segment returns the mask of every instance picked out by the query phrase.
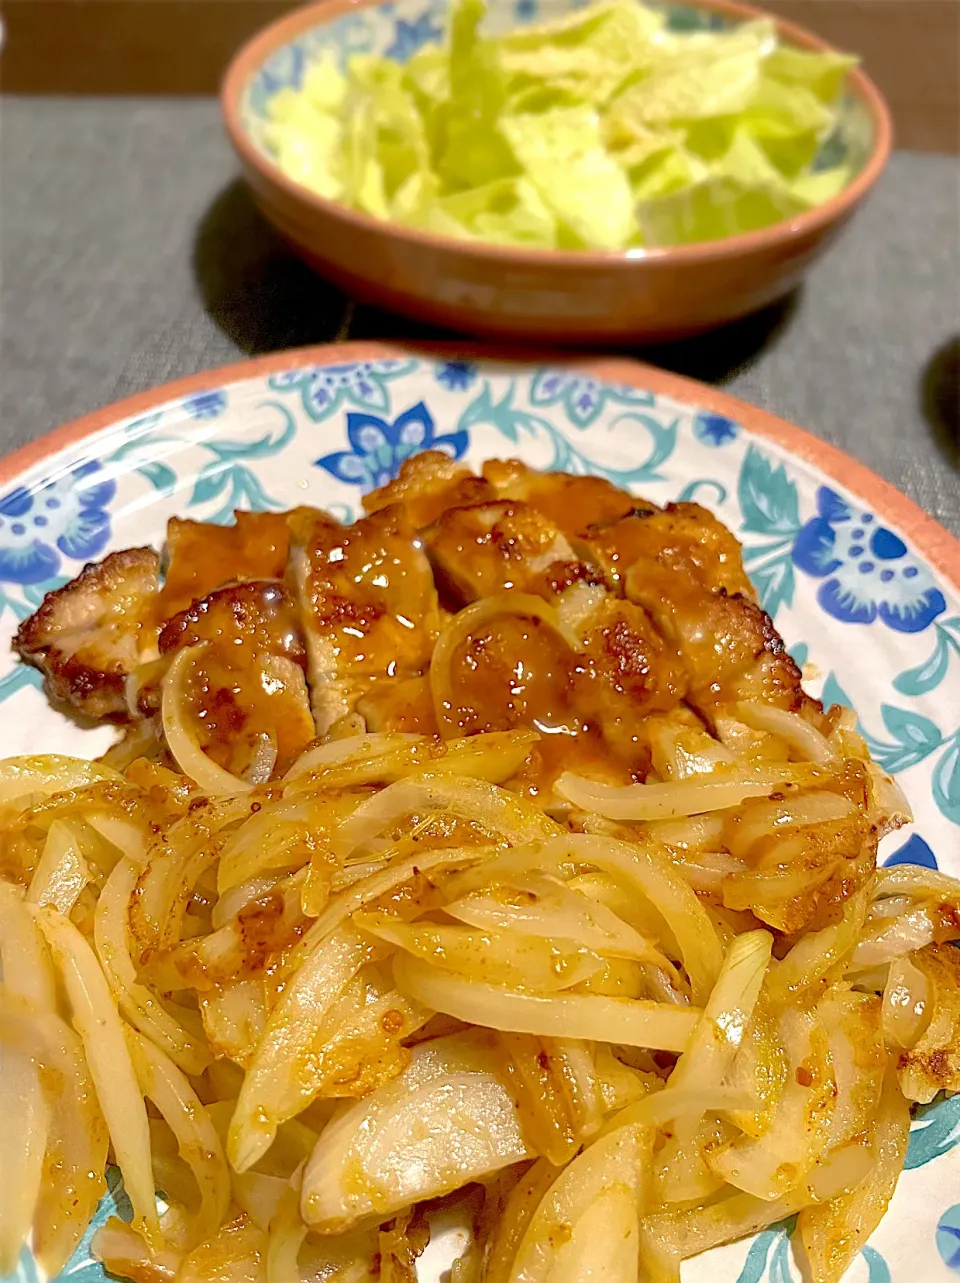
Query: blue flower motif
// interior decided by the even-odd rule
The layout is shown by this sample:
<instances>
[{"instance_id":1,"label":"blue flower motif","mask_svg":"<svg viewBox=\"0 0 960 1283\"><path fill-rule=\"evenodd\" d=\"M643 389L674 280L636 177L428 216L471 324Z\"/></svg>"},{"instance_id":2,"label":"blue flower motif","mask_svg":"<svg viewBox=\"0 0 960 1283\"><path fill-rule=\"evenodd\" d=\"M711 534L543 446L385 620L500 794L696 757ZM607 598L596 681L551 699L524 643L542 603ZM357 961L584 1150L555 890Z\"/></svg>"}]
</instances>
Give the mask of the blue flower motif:
<instances>
[{"instance_id":1,"label":"blue flower motif","mask_svg":"<svg viewBox=\"0 0 960 1283\"><path fill-rule=\"evenodd\" d=\"M739 427L735 422L719 414L707 413L698 413L693 422L693 431L696 438L703 444L714 447L722 446L734 440L739 432Z\"/></svg>"},{"instance_id":2,"label":"blue flower motif","mask_svg":"<svg viewBox=\"0 0 960 1283\"><path fill-rule=\"evenodd\" d=\"M949 1269L960 1272L960 1204L956 1204L945 1211L938 1223L936 1233L936 1242L937 1248L943 1260Z\"/></svg>"},{"instance_id":3,"label":"blue flower motif","mask_svg":"<svg viewBox=\"0 0 960 1283\"><path fill-rule=\"evenodd\" d=\"M917 834L913 834L910 838L899 847L891 856L884 860L884 867L905 863L925 867L936 870L938 865L935 854L925 840Z\"/></svg>"},{"instance_id":4,"label":"blue flower motif","mask_svg":"<svg viewBox=\"0 0 960 1283\"><path fill-rule=\"evenodd\" d=\"M315 421L325 421L346 402L365 410L381 413L390 412L389 382L412 372L420 364L415 360L384 359L380 360L291 370L270 377L269 384L276 391L299 391L305 412Z\"/></svg>"},{"instance_id":5,"label":"blue flower motif","mask_svg":"<svg viewBox=\"0 0 960 1283\"><path fill-rule=\"evenodd\" d=\"M470 388L477 376L477 370L474 363L463 360L452 360L442 364L437 368L435 376L438 383L449 391L453 392L464 391Z\"/></svg>"},{"instance_id":6,"label":"blue flower motif","mask_svg":"<svg viewBox=\"0 0 960 1283\"><path fill-rule=\"evenodd\" d=\"M199 420L213 419L218 417L226 410L227 400L226 393L222 390L207 391L186 399L183 403L183 407L192 418Z\"/></svg>"},{"instance_id":7,"label":"blue flower motif","mask_svg":"<svg viewBox=\"0 0 960 1283\"><path fill-rule=\"evenodd\" d=\"M347 416L347 434L351 449L333 453L317 460L315 465L323 468L339 480L368 490L385 484L395 477L403 461L412 455L427 449L441 450L455 459L463 456L468 444L468 433L463 431L437 436L433 419L423 402L419 402L399 416L392 424L371 414L350 412Z\"/></svg>"},{"instance_id":8,"label":"blue flower motif","mask_svg":"<svg viewBox=\"0 0 960 1283\"><path fill-rule=\"evenodd\" d=\"M833 490L822 486L818 491L818 515L807 522L796 536L791 553L793 562L802 572L825 581L818 590L817 601L828 614L843 622L868 624L877 619L897 632L915 633L927 628L946 608L946 601L924 564L912 555L898 534L878 524L874 513L858 511Z\"/></svg>"},{"instance_id":9,"label":"blue flower motif","mask_svg":"<svg viewBox=\"0 0 960 1283\"><path fill-rule=\"evenodd\" d=\"M652 393L629 386L615 385L567 370L548 370L537 371L530 390L530 403L535 406L564 405L571 423L581 430L586 429L599 417L608 402L630 407L651 405L654 401Z\"/></svg>"},{"instance_id":10,"label":"blue flower motif","mask_svg":"<svg viewBox=\"0 0 960 1283\"><path fill-rule=\"evenodd\" d=\"M429 44L438 44L443 38L443 29L434 21L435 15L430 9L426 9L418 18L411 22L401 18L397 20L393 42L385 51L386 58L399 63L405 63L422 47Z\"/></svg>"},{"instance_id":11,"label":"blue flower motif","mask_svg":"<svg viewBox=\"0 0 960 1283\"><path fill-rule=\"evenodd\" d=\"M0 580L32 585L58 574L62 555L74 560L90 560L104 549L110 534L110 519L105 507L115 496L116 486L114 479L96 475L103 471L98 461L87 461L69 472L32 489L19 487L0 498Z\"/></svg>"},{"instance_id":12,"label":"blue flower motif","mask_svg":"<svg viewBox=\"0 0 960 1283\"><path fill-rule=\"evenodd\" d=\"M530 23L536 19L538 12L538 0L516 0L513 9L515 19L519 22L524 23Z\"/></svg>"}]
</instances>

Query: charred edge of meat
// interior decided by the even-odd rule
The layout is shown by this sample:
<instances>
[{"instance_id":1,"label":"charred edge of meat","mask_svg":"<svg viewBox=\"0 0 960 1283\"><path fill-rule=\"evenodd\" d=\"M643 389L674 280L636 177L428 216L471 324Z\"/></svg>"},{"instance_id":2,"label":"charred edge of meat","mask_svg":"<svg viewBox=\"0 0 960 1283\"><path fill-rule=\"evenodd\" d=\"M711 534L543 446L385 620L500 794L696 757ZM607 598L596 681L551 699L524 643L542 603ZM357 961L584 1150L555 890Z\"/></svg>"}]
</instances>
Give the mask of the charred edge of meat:
<instances>
[{"instance_id":1,"label":"charred edge of meat","mask_svg":"<svg viewBox=\"0 0 960 1283\"><path fill-rule=\"evenodd\" d=\"M21 623L11 645L22 661L42 671L48 696L92 718L126 722L130 716L125 697L125 682L137 665L139 626L146 613L143 603L156 593L160 559L155 549L144 547L113 552L99 563L88 563L77 577L68 584L47 594L37 611Z\"/></svg>"}]
</instances>

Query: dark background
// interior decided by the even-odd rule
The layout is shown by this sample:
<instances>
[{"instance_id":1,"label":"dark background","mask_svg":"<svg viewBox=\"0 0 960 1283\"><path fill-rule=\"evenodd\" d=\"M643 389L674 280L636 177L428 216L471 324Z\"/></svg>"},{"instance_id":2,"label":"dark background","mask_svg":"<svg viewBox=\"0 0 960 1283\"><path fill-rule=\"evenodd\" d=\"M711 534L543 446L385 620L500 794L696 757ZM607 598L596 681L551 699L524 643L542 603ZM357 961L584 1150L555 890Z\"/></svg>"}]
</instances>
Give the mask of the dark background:
<instances>
[{"instance_id":1,"label":"dark background","mask_svg":"<svg viewBox=\"0 0 960 1283\"><path fill-rule=\"evenodd\" d=\"M0 70L0 85L8 93L53 94L213 94L232 54L249 37L273 19L297 6L290 0L6 0L0 7L7 32ZM857 52L893 108L900 148L960 153L960 0L767 0L761 6L812 30L839 47Z\"/></svg>"}]
</instances>

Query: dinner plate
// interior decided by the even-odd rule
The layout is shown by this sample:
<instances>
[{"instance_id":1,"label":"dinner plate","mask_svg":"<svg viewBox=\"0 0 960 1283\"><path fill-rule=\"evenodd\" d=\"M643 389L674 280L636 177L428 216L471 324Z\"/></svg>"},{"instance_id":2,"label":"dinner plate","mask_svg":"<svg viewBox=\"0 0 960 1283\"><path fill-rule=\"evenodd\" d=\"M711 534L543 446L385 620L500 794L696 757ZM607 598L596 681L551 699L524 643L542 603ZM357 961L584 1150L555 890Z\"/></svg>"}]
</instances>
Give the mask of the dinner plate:
<instances>
[{"instance_id":1,"label":"dinner plate","mask_svg":"<svg viewBox=\"0 0 960 1283\"><path fill-rule=\"evenodd\" d=\"M489 350L435 346L416 350L373 343L298 350L210 372L131 399L68 425L0 463L0 756L49 750L95 756L110 742L110 730L81 728L47 706L34 670L16 664L5 642L46 593L113 548L161 543L171 514L225 523L235 508L278 510L300 504L323 506L345 521L359 514L363 492L388 480L410 454L432 447L475 465L490 457L517 457L536 467L599 475L659 503L690 498L708 506L739 536L750 577L815 695L854 706L873 755L902 784L916 823L883 841L882 862L914 862L960 874L960 544L867 468L789 424L707 387L635 363L615 360L514 362ZM888 1214L848 1274L852 1283L928 1283L960 1274L960 1099L960 1095L917 1110L905 1171ZM689 1263L684 1279L784 1283L803 1277L790 1251L788 1222ZM455 1229L439 1234L421 1261L420 1278L434 1283L448 1265ZM61 1277L76 1283L101 1283L107 1276L90 1255L88 1234ZM96 1221L129 1210L113 1173ZM16 1279L31 1283L40 1275L25 1250Z\"/></svg>"}]
</instances>

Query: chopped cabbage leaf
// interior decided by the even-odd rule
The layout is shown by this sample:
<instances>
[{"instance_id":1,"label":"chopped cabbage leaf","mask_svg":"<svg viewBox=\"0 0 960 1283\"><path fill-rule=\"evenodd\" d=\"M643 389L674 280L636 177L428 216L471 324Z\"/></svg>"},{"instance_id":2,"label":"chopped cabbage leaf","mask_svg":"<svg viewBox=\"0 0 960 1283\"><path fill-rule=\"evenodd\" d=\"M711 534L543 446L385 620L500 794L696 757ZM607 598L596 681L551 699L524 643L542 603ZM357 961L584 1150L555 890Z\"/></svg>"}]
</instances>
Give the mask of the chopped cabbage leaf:
<instances>
[{"instance_id":1,"label":"chopped cabbage leaf","mask_svg":"<svg viewBox=\"0 0 960 1283\"><path fill-rule=\"evenodd\" d=\"M509 147L498 127L499 118L506 103L506 81L494 44L480 36L479 27L485 14L484 0L460 0L451 18L449 65L450 96L441 119L443 144L438 166L442 178L456 186L466 187L481 186L519 171Z\"/></svg>"},{"instance_id":2,"label":"chopped cabbage leaf","mask_svg":"<svg viewBox=\"0 0 960 1283\"><path fill-rule=\"evenodd\" d=\"M543 113L504 117L501 127L526 175L561 223L561 237L568 243L604 249L615 249L626 245L635 227L633 199L628 181L621 168L602 146L599 117L594 109L584 106L559 108Z\"/></svg>"},{"instance_id":3,"label":"chopped cabbage leaf","mask_svg":"<svg viewBox=\"0 0 960 1283\"><path fill-rule=\"evenodd\" d=\"M544 201L535 185L528 179L522 177L500 180L482 187L465 190L445 198L439 203L442 212L462 225L468 232L493 243L532 245L550 248L557 244L557 219Z\"/></svg>"},{"instance_id":4,"label":"chopped cabbage leaf","mask_svg":"<svg viewBox=\"0 0 960 1283\"><path fill-rule=\"evenodd\" d=\"M569 91L588 103L603 104L615 92L626 76L642 67L652 66L657 56L656 36L663 28L663 15L629 0L615 0L612 4L591 6L551 23L510 33L501 40L501 64L505 71L520 78L521 85Z\"/></svg>"},{"instance_id":5,"label":"chopped cabbage leaf","mask_svg":"<svg viewBox=\"0 0 960 1283\"><path fill-rule=\"evenodd\" d=\"M300 89L283 88L270 99L262 139L284 173L312 191L371 215L446 237L541 249L621 251L629 246L686 244L726 237L780 222L835 196L852 180L855 168L844 159L838 104L853 57L835 52L815 53L780 45L772 19L760 18L712 31L670 31L661 9L631 0L603 0L548 22L517 27L499 36L485 33L485 0L455 0L444 44L423 46L403 64L377 54L355 54L342 70L334 53L327 49L306 69ZM824 168L827 141L838 163Z\"/></svg>"},{"instance_id":6,"label":"chopped cabbage leaf","mask_svg":"<svg viewBox=\"0 0 960 1283\"><path fill-rule=\"evenodd\" d=\"M837 99L848 71L857 66L857 58L835 51L816 53L787 46L778 46L767 58L764 65L765 72L783 83L807 87L823 103L832 103Z\"/></svg>"}]
</instances>

